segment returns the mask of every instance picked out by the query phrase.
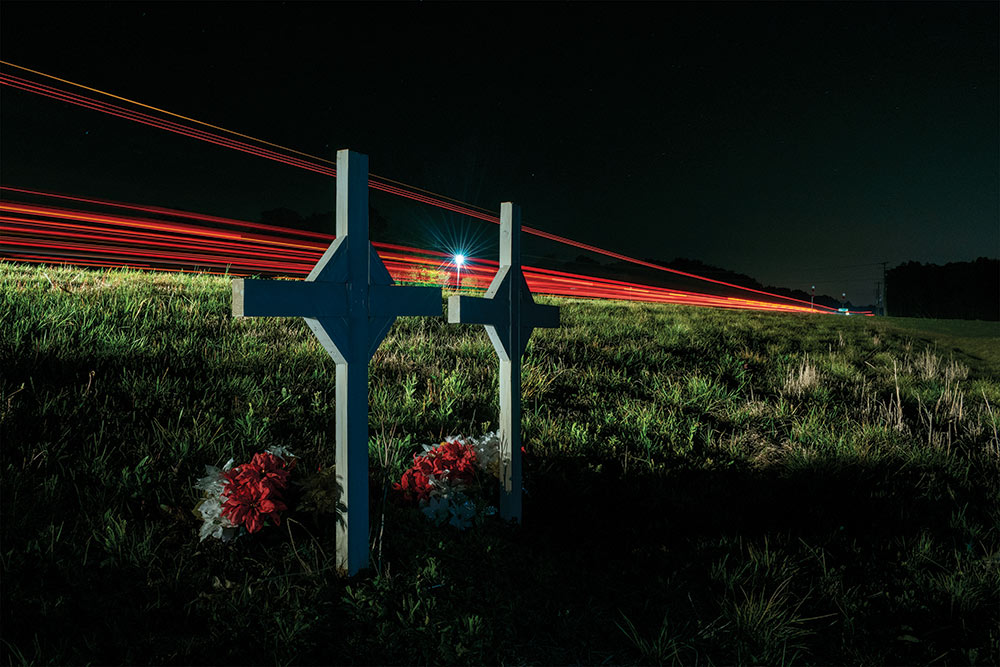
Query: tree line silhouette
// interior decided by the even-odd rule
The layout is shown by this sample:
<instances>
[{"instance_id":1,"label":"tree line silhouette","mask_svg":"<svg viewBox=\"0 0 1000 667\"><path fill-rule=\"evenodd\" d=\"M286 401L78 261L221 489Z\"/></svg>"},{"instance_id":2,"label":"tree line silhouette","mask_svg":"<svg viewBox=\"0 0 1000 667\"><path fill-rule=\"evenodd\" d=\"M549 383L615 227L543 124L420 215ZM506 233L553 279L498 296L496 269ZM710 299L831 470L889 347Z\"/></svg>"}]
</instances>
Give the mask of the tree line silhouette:
<instances>
[{"instance_id":1,"label":"tree line silhouette","mask_svg":"<svg viewBox=\"0 0 1000 667\"><path fill-rule=\"evenodd\" d=\"M907 262L888 271L886 275L886 300L890 316L948 319L1000 320L1000 260L981 257L971 262L956 262L942 265Z\"/></svg>"}]
</instances>

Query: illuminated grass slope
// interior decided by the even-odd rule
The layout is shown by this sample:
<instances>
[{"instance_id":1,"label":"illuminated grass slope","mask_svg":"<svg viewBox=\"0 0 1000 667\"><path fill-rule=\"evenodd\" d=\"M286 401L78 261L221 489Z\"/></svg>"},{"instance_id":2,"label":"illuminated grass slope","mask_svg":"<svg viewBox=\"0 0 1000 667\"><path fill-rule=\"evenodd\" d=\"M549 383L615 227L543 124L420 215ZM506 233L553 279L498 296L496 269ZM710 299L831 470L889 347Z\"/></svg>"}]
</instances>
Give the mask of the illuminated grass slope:
<instances>
[{"instance_id":1,"label":"illuminated grass slope","mask_svg":"<svg viewBox=\"0 0 1000 667\"><path fill-rule=\"evenodd\" d=\"M0 660L5 663L586 663L1000 663L1000 376L992 337L951 331L946 345L911 322L697 309L679 306L561 301L563 327L535 332L524 363L525 525L520 529L491 524L463 533L431 526L419 513L382 499L421 444L455 433L478 434L496 428L496 361L484 330L431 319L400 319L371 363L371 461L375 570L347 584L333 570L332 518L305 511L247 540L199 543L193 483L205 469L279 443L298 453L302 472L332 466L333 365L301 320L231 319L229 282L219 277L69 270L0 263L0 435L3 603Z\"/></svg>"}]
</instances>

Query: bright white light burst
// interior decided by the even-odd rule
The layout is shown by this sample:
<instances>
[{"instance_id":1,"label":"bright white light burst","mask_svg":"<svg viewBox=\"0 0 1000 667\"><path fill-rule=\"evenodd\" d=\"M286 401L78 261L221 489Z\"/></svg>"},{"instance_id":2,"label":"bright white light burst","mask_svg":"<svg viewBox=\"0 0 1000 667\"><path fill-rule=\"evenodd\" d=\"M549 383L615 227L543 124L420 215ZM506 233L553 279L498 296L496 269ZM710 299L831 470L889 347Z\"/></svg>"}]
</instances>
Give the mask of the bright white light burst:
<instances>
[{"instance_id":1,"label":"bright white light burst","mask_svg":"<svg viewBox=\"0 0 1000 667\"><path fill-rule=\"evenodd\" d=\"M465 256L462 254L456 254L454 257L454 261L457 266L461 266L464 264L465 260Z\"/></svg>"}]
</instances>

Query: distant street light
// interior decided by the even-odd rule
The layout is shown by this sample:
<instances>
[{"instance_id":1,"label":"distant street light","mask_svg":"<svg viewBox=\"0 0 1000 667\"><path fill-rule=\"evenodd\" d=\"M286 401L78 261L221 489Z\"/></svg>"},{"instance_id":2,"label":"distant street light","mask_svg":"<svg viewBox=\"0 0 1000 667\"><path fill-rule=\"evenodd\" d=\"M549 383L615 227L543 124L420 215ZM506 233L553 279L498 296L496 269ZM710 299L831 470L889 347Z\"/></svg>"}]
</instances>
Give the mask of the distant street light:
<instances>
[{"instance_id":1,"label":"distant street light","mask_svg":"<svg viewBox=\"0 0 1000 667\"><path fill-rule=\"evenodd\" d=\"M456 274L456 288L460 290L461 286L461 269L464 263L466 258L463 254L456 254L454 257L454 263L457 269Z\"/></svg>"},{"instance_id":2,"label":"distant street light","mask_svg":"<svg viewBox=\"0 0 1000 667\"><path fill-rule=\"evenodd\" d=\"M815 289L815 285L812 286L811 297L811 308L815 309L814 308Z\"/></svg>"}]
</instances>

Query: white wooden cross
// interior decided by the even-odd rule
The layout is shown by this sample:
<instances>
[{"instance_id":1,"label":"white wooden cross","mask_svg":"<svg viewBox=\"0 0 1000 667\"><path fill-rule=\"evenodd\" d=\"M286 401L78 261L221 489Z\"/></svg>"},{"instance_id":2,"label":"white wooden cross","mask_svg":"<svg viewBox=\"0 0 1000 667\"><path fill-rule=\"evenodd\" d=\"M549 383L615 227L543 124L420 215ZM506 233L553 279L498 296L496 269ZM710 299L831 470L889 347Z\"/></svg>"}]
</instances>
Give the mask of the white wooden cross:
<instances>
[{"instance_id":1,"label":"white wooden cross","mask_svg":"<svg viewBox=\"0 0 1000 667\"><path fill-rule=\"evenodd\" d=\"M501 484L500 515L507 520L521 521L522 468L520 422L521 380L521 359L532 331L536 327L554 328L559 326L559 307L535 304L522 272L520 254L521 221L519 207L509 202L501 203L500 248L499 269L483 299L452 294L448 302L448 322L483 324L500 359L499 384L500 419L500 476Z\"/></svg>"},{"instance_id":2,"label":"white wooden cross","mask_svg":"<svg viewBox=\"0 0 1000 667\"><path fill-rule=\"evenodd\" d=\"M338 566L352 575L368 564L369 549L368 430L368 363L397 316L442 315L441 287L393 286L393 280L369 241L368 156L342 149L337 154L336 237L304 281L233 280L233 315L237 317L263 316L302 317L336 363L335 429L336 433L336 469L344 511L337 525L336 544Z\"/></svg>"}]
</instances>

